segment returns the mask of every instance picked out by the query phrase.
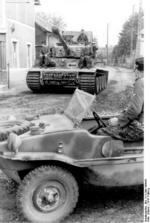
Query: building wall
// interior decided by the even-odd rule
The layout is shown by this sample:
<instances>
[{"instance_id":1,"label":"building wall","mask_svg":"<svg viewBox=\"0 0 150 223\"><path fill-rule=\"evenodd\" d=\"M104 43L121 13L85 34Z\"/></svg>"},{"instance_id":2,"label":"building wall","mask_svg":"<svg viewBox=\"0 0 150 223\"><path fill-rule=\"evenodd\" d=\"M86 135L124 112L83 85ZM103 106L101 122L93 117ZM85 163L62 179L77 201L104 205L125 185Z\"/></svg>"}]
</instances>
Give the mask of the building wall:
<instances>
[{"instance_id":1,"label":"building wall","mask_svg":"<svg viewBox=\"0 0 150 223\"><path fill-rule=\"evenodd\" d=\"M140 31L138 35L137 41L136 52L136 56L135 57L137 58L145 56L144 55L144 29L140 30Z\"/></svg>"},{"instance_id":2,"label":"building wall","mask_svg":"<svg viewBox=\"0 0 150 223\"><path fill-rule=\"evenodd\" d=\"M5 9L5 0L0 0L0 85L3 84L5 84L7 82L7 78L6 63L6 26Z\"/></svg>"},{"instance_id":3,"label":"building wall","mask_svg":"<svg viewBox=\"0 0 150 223\"><path fill-rule=\"evenodd\" d=\"M49 47L53 47L57 45L57 43L59 43L60 42L58 38L56 36L55 37L53 33L51 33L48 38L48 41Z\"/></svg>"},{"instance_id":4,"label":"building wall","mask_svg":"<svg viewBox=\"0 0 150 223\"><path fill-rule=\"evenodd\" d=\"M18 79L20 80L25 77L28 69L34 65L35 61L35 23L34 0L7 0L0 0L0 35L5 34L5 44L6 48L4 54L6 58L3 58L6 63L6 70L5 72L0 68L1 77L5 76L7 77L8 73L10 74L10 80L17 80L17 76L19 76ZM6 79L8 78L3 78L4 79L8 80ZM1 85L1 78L0 83Z\"/></svg>"},{"instance_id":5,"label":"building wall","mask_svg":"<svg viewBox=\"0 0 150 223\"><path fill-rule=\"evenodd\" d=\"M7 61L10 65L10 68L24 68L28 67L28 63L27 62L28 58L27 53L28 55L28 45L30 45L31 49L30 47L31 53L30 51L31 63L30 67L31 66L33 65L35 57L35 30L33 27L22 24L15 21L9 20L7 22L7 29L9 30L7 33ZM17 44L17 66L14 66L13 59L13 42L16 42ZM12 30L12 26L14 30L13 32Z\"/></svg>"},{"instance_id":6,"label":"building wall","mask_svg":"<svg viewBox=\"0 0 150 223\"><path fill-rule=\"evenodd\" d=\"M4 29L6 29L6 25L5 12L5 0L0 0L0 33L7 31Z\"/></svg>"},{"instance_id":7,"label":"building wall","mask_svg":"<svg viewBox=\"0 0 150 223\"><path fill-rule=\"evenodd\" d=\"M44 31L41 27L36 24L35 28L36 30L36 46L41 45L43 44L41 43L43 43L50 47L56 46L56 45L59 41L53 33L48 32Z\"/></svg>"},{"instance_id":8,"label":"building wall","mask_svg":"<svg viewBox=\"0 0 150 223\"><path fill-rule=\"evenodd\" d=\"M12 19L24 24L34 27L35 18L34 11L34 0L18 0L16 1L12 0L8 0L10 1L6 1L6 17L10 19Z\"/></svg>"},{"instance_id":9,"label":"building wall","mask_svg":"<svg viewBox=\"0 0 150 223\"><path fill-rule=\"evenodd\" d=\"M6 21L7 33L6 37L7 45L7 63L9 63L10 68L16 69L19 68L23 68L32 67L34 63L35 57L35 24L34 5L34 1L32 0L27 1L23 0L18 0L15 4L14 0L10 0L7 2L6 0ZM16 46L13 45L16 44Z\"/></svg>"},{"instance_id":10,"label":"building wall","mask_svg":"<svg viewBox=\"0 0 150 223\"><path fill-rule=\"evenodd\" d=\"M35 39L36 43L36 46L41 45L44 43L45 45L47 41L47 35L46 31L42 30L42 28L38 25L35 23L35 31L36 41Z\"/></svg>"}]
</instances>

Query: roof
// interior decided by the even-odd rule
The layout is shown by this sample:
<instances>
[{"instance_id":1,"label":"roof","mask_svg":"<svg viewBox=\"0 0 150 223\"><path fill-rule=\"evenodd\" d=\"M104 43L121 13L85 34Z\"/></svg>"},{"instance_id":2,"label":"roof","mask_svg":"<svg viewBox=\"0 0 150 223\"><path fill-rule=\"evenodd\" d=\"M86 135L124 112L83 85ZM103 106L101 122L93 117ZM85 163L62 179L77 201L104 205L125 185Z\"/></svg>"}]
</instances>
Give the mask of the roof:
<instances>
[{"instance_id":1,"label":"roof","mask_svg":"<svg viewBox=\"0 0 150 223\"><path fill-rule=\"evenodd\" d=\"M40 0L34 0L34 5L41 5Z\"/></svg>"},{"instance_id":2,"label":"roof","mask_svg":"<svg viewBox=\"0 0 150 223\"><path fill-rule=\"evenodd\" d=\"M64 31L63 34L63 36L72 36L73 40L76 41L77 41L78 36L80 35L81 31ZM87 36L90 42L94 41L93 40L93 33L90 31L84 31L84 32Z\"/></svg>"},{"instance_id":3,"label":"roof","mask_svg":"<svg viewBox=\"0 0 150 223\"><path fill-rule=\"evenodd\" d=\"M35 19L35 23L39 26L45 31L48 32L52 32L51 28L49 24L49 22L48 24L45 20L40 17L41 16L36 15Z\"/></svg>"}]
</instances>

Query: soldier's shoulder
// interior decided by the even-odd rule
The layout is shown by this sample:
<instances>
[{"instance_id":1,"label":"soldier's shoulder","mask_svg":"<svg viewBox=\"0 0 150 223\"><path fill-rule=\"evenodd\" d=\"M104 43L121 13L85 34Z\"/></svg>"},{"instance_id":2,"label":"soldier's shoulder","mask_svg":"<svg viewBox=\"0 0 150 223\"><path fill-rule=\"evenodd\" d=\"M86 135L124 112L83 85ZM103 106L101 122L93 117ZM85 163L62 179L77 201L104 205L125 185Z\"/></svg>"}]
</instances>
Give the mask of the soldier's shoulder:
<instances>
[{"instance_id":1,"label":"soldier's shoulder","mask_svg":"<svg viewBox=\"0 0 150 223\"><path fill-rule=\"evenodd\" d=\"M141 87L144 83L144 78L141 78L137 80L135 84L136 85L141 85Z\"/></svg>"},{"instance_id":2,"label":"soldier's shoulder","mask_svg":"<svg viewBox=\"0 0 150 223\"><path fill-rule=\"evenodd\" d=\"M138 79L135 84L135 94L139 94L138 95L140 94L143 95L144 91L144 79L142 78L140 79Z\"/></svg>"}]
</instances>

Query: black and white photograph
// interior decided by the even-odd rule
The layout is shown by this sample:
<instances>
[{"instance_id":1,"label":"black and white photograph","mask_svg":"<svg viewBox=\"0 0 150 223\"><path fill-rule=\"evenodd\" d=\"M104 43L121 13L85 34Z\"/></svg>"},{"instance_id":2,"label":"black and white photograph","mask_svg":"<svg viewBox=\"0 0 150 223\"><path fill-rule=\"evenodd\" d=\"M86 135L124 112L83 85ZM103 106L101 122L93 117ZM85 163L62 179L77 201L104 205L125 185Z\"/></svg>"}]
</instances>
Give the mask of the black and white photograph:
<instances>
[{"instance_id":1,"label":"black and white photograph","mask_svg":"<svg viewBox=\"0 0 150 223\"><path fill-rule=\"evenodd\" d=\"M148 144L148 133L145 138L144 123L148 122L148 110L146 105L146 122L144 116L144 98L148 93L144 86L145 65L148 51L145 58L145 7L145 0L23 0L0 0L0 223L137 223L150 222L150 182L148 166L149 161Z\"/></svg>"}]
</instances>

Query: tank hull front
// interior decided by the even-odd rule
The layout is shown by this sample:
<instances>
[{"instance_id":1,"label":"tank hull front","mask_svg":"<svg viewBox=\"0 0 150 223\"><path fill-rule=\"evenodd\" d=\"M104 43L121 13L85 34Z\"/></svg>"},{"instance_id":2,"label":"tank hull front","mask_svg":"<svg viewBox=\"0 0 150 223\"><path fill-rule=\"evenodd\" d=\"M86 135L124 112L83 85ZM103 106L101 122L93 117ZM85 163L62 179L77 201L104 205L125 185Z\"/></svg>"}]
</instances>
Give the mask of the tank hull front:
<instances>
[{"instance_id":1,"label":"tank hull front","mask_svg":"<svg viewBox=\"0 0 150 223\"><path fill-rule=\"evenodd\" d=\"M61 88L74 88L72 89L78 88L85 91L93 94L97 94L101 91L105 89L107 87L108 77L108 71L98 69L94 68L89 69L69 68L35 68L28 71L26 80L28 88L35 92L42 92L46 90L52 89L52 87Z\"/></svg>"}]
</instances>

